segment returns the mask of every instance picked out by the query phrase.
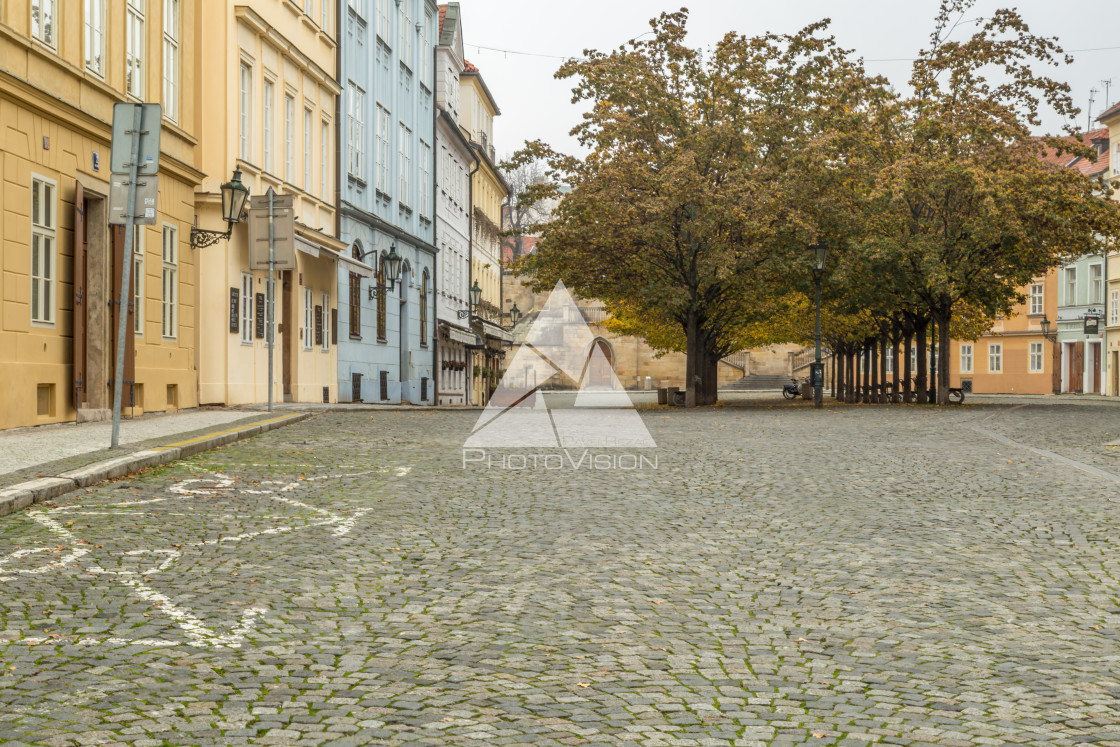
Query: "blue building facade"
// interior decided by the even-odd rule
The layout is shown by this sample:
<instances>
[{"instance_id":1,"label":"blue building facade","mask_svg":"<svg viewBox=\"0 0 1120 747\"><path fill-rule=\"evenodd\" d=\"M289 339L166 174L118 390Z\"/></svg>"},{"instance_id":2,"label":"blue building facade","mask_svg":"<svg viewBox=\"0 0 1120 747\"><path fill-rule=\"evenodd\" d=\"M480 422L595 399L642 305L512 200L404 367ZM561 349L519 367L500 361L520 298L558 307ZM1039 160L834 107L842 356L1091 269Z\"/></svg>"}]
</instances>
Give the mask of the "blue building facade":
<instances>
[{"instance_id":1,"label":"blue building facade","mask_svg":"<svg viewBox=\"0 0 1120 747\"><path fill-rule=\"evenodd\" d=\"M348 0L343 5L339 79L341 85L339 135L340 162L339 177L340 238L349 245L348 258L339 264L337 321L338 389L340 402L434 403L435 279L433 143L434 139L434 52L438 23L438 6L430 0ZM392 283L386 258L394 254L401 256L399 279Z\"/></svg>"}]
</instances>

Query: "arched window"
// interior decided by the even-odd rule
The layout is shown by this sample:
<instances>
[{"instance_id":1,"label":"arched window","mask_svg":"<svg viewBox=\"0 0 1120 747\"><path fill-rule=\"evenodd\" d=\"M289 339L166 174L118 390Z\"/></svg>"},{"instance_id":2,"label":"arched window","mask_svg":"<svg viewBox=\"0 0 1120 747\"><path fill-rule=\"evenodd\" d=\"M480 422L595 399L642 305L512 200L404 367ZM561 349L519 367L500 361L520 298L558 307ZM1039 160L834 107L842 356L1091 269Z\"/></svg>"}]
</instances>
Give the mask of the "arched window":
<instances>
[{"instance_id":1,"label":"arched window","mask_svg":"<svg viewBox=\"0 0 1120 747\"><path fill-rule=\"evenodd\" d=\"M386 288L384 270L384 264L385 256L383 253L378 259L376 280L378 290L376 306L377 322L377 339L382 342L387 342L386 307Z\"/></svg>"},{"instance_id":2,"label":"arched window","mask_svg":"<svg viewBox=\"0 0 1120 747\"><path fill-rule=\"evenodd\" d=\"M361 276L354 272L349 272L349 336L353 339L361 339ZM362 248L360 242L356 242L351 253L355 260L362 261Z\"/></svg>"},{"instance_id":3,"label":"arched window","mask_svg":"<svg viewBox=\"0 0 1120 747\"><path fill-rule=\"evenodd\" d=\"M419 337L421 346L427 346L428 340L428 296L429 274L427 269L425 268L422 275L422 279L420 291L420 305L419 316L420 324Z\"/></svg>"}]
</instances>

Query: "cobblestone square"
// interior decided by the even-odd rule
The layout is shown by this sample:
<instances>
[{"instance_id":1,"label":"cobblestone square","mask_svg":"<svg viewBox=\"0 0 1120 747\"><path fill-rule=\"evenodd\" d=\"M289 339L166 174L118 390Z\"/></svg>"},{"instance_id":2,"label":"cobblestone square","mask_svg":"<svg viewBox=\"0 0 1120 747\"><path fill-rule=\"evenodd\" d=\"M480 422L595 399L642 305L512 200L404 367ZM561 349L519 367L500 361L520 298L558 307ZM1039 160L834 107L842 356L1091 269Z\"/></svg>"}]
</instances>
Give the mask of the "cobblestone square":
<instances>
[{"instance_id":1,"label":"cobblestone square","mask_svg":"<svg viewBox=\"0 0 1120 747\"><path fill-rule=\"evenodd\" d=\"M757 405L690 410L645 409L641 415L657 445L641 469L505 468L463 463L462 445L478 412L322 412L301 423L130 478L101 484L0 519L0 743L8 745L705 745L1120 745L1120 564L1118 532L1120 409L1106 405L827 408Z\"/></svg>"}]
</instances>

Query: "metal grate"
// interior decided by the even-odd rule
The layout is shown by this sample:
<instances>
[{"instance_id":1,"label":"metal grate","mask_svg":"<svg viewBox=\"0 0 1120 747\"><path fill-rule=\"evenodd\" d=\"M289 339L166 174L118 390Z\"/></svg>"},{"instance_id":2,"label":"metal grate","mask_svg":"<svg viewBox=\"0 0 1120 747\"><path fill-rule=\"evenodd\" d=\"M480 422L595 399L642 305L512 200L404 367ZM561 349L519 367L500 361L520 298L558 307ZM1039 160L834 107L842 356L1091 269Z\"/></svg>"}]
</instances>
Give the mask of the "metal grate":
<instances>
[{"instance_id":1,"label":"metal grate","mask_svg":"<svg viewBox=\"0 0 1120 747\"><path fill-rule=\"evenodd\" d=\"M967 393L971 393L973 390L973 379L961 379L961 386L962 392Z\"/></svg>"},{"instance_id":2,"label":"metal grate","mask_svg":"<svg viewBox=\"0 0 1120 747\"><path fill-rule=\"evenodd\" d=\"M352 402L361 402L361 388L362 374L358 373L354 373L352 376L352 394L351 398Z\"/></svg>"},{"instance_id":3,"label":"metal grate","mask_svg":"<svg viewBox=\"0 0 1120 747\"><path fill-rule=\"evenodd\" d=\"M379 381L380 387L380 399L384 401L388 400L388 371L379 371L380 377Z\"/></svg>"},{"instance_id":4,"label":"metal grate","mask_svg":"<svg viewBox=\"0 0 1120 747\"><path fill-rule=\"evenodd\" d=\"M329 387L322 387L322 401L325 405L330 403L330 392Z\"/></svg>"},{"instance_id":5,"label":"metal grate","mask_svg":"<svg viewBox=\"0 0 1120 747\"><path fill-rule=\"evenodd\" d=\"M428 398L428 377L421 377L421 393L420 398L422 402L426 402Z\"/></svg>"}]
</instances>

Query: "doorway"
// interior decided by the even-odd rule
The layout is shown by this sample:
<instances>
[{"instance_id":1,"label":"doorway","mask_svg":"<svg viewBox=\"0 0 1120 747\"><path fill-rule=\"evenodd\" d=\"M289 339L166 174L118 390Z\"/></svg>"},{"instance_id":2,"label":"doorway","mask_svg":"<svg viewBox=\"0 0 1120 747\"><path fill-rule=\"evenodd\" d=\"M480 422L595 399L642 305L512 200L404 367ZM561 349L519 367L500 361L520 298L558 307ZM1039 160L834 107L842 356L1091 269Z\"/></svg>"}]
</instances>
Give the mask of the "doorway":
<instances>
[{"instance_id":1,"label":"doorway","mask_svg":"<svg viewBox=\"0 0 1120 747\"><path fill-rule=\"evenodd\" d=\"M601 338L597 338L592 346L588 366L587 382L590 388L597 389L611 389L613 381L613 352L607 342Z\"/></svg>"},{"instance_id":2,"label":"doorway","mask_svg":"<svg viewBox=\"0 0 1120 747\"><path fill-rule=\"evenodd\" d=\"M1085 389L1086 393L1097 394L1101 393L1101 345L1099 340L1095 341L1088 341L1086 344L1086 376Z\"/></svg>"}]
</instances>

